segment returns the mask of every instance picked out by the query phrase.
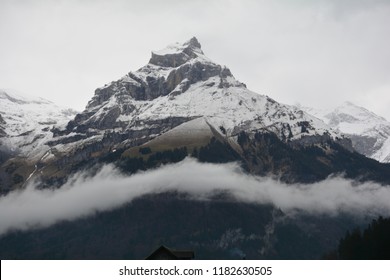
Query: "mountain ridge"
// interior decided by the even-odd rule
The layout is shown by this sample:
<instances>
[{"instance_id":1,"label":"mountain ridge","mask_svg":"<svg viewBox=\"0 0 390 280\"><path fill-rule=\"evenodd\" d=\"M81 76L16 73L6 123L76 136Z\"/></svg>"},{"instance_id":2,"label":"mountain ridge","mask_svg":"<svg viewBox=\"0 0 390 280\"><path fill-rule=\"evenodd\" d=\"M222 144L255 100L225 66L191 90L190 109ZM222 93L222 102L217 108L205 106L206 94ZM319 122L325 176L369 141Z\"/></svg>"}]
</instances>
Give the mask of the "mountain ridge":
<instances>
[{"instance_id":1,"label":"mountain ridge","mask_svg":"<svg viewBox=\"0 0 390 280\"><path fill-rule=\"evenodd\" d=\"M0 99L1 103L0 110L0 127L2 134L0 141L3 148L7 148L15 153L25 157L29 157L33 158L40 153L41 146L45 144L52 137L51 128L63 125L75 115L77 111L67 108L63 108L44 98L27 96L11 90L0 90Z\"/></svg>"},{"instance_id":2,"label":"mountain ridge","mask_svg":"<svg viewBox=\"0 0 390 280\"><path fill-rule=\"evenodd\" d=\"M333 108L320 110L308 107L300 107L304 110L321 119L326 123L334 127L351 139L353 147L359 152L364 155L379 161L387 163L390 162L390 122L384 118L365 108L354 104L351 102L347 101Z\"/></svg>"},{"instance_id":3,"label":"mountain ridge","mask_svg":"<svg viewBox=\"0 0 390 280\"><path fill-rule=\"evenodd\" d=\"M161 119L174 115L187 118L194 118L202 116L212 117L229 113L229 110L244 111L243 107L259 111L246 116L235 116L238 120L247 121L256 117L263 117L267 119L259 126L264 127L272 127L277 121L273 122L272 118L278 117L285 123L299 118L303 121L315 122L316 127L320 130L318 134L328 133L333 137L342 137L324 125L290 106L280 104L268 97L247 90L244 84L236 80L227 67L216 64L206 57L201 50L199 43L195 37L182 44L175 44L160 52L153 52L149 63L135 72L131 72L120 79L110 83L103 87L98 88L84 111L68 124L66 133L82 131L85 124L88 128L100 126L104 128L123 128L137 125L136 119L153 120ZM261 116L259 110L269 110L272 106L275 111L273 116ZM225 108L219 106L218 101L230 98L229 102L237 100L237 104L223 104ZM207 102L201 104L202 100L193 100L204 92L204 99L208 98ZM197 92L182 98L190 86L192 91ZM303 134L307 131L300 132L301 127L296 131L290 131L294 134ZM252 104L259 101L263 107ZM230 123L229 125L232 131L235 125ZM309 125L307 129L316 132ZM209 98L214 94L216 98ZM222 112L215 113L215 109ZM209 106L210 102L215 107ZM279 117L277 111L281 111ZM288 133L284 137L289 138ZM218 127L223 124L218 123ZM242 117L248 118L243 120Z\"/></svg>"}]
</instances>

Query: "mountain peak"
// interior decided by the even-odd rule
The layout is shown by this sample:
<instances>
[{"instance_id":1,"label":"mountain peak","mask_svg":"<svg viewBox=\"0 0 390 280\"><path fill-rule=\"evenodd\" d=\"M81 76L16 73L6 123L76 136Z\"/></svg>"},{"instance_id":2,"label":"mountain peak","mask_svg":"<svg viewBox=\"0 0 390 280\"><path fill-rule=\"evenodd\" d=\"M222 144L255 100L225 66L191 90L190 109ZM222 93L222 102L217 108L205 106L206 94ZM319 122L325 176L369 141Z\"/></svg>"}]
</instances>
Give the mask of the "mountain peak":
<instances>
[{"instance_id":1,"label":"mountain peak","mask_svg":"<svg viewBox=\"0 0 390 280\"><path fill-rule=\"evenodd\" d=\"M305 107L304 109L311 114L321 119L330 126L340 131L352 140L352 144L355 150L364 155L382 162L390 162L390 123L384 118L365 108L348 101L347 101L334 108L325 110L321 110Z\"/></svg>"},{"instance_id":2,"label":"mountain peak","mask_svg":"<svg viewBox=\"0 0 390 280\"><path fill-rule=\"evenodd\" d=\"M3 100L3 102L10 102L20 104L20 105L25 104L52 104L52 102L43 98L37 97L28 96L21 93L17 91L8 89L6 90L0 89L0 100Z\"/></svg>"},{"instance_id":3,"label":"mountain peak","mask_svg":"<svg viewBox=\"0 0 390 280\"><path fill-rule=\"evenodd\" d=\"M201 45L196 37L195 36L193 37L184 44L188 44L186 45L196 48L201 49Z\"/></svg>"},{"instance_id":4,"label":"mountain peak","mask_svg":"<svg viewBox=\"0 0 390 280\"><path fill-rule=\"evenodd\" d=\"M149 62L151 64L164 67L177 67L189 61L189 60L205 55L201 49L201 45L195 36L191 38L191 39L183 43L176 43L168 45L167 47L161 50L152 52L152 56Z\"/></svg>"},{"instance_id":5,"label":"mountain peak","mask_svg":"<svg viewBox=\"0 0 390 280\"><path fill-rule=\"evenodd\" d=\"M365 120L367 122L373 122L381 121L379 122L387 121L382 117L377 115L373 112L363 107L357 105L349 101L346 101L339 106L335 108L333 112L330 114L343 115L343 116L348 115L355 117L355 121L361 121Z\"/></svg>"}]
</instances>

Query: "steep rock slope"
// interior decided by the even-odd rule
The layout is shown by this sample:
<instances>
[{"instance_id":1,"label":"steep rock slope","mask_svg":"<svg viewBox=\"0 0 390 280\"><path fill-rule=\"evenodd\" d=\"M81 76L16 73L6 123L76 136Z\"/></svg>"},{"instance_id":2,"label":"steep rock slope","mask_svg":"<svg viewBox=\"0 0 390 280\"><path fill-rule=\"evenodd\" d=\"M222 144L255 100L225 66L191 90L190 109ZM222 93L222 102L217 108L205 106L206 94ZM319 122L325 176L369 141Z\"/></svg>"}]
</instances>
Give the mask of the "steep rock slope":
<instances>
[{"instance_id":1,"label":"steep rock slope","mask_svg":"<svg viewBox=\"0 0 390 280\"><path fill-rule=\"evenodd\" d=\"M52 145L69 143L79 141L79 143L101 140L110 136L118 139L111 141L108 145L114 146L126 139L150 139L184 122L201 117L220 133L228 137L236 137L240 131L256 131L261 130L275 133L282 141L289 141L300 140L306 136L321 136L326 135L333 139L342 137L321 121L291 106L281 104L266 96L255 93L247 89L245 85L235 79L228 68L214 63L204 55L196 38L193 38L183 44L174 44L161 51L153 52L149 63L134 73L130 72L119 80L110 83L96 90L94 95L84 111L76 116L74 120L69 122L65 130L57 130L54 135L58 138L53 141Z\"/></svg>"}]
</instances>

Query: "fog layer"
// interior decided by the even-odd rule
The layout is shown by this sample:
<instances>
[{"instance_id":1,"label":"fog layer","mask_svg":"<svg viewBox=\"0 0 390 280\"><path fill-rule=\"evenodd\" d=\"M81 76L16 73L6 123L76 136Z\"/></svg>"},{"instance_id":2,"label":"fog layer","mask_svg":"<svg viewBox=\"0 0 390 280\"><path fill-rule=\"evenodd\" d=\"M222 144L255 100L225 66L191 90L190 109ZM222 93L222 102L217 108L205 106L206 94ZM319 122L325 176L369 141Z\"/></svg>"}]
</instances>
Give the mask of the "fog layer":
<instances>
[{"instance_id":1,"label":"fog layer","mask_svg":"<svg viewBox=\"0 0 390 280\"><path fill-rule=\"evenodd\" d=\"M201 163L189 158L177 164L167 165L157 169L128 176L123 175L111 165L105 166L92 178L83 173L74 176L60 188L55 190L38 190L37 185L32 184L22 191L16 191L0 198L0 235L12 230L23 230L48 226L60 221L72 220L94 214L99 211L105 211L119 207L142 195L176 191L188 194L191 199L200 200L212 199L218 192L229 193L234 198L242 202L264 204L272 204L286 213L303 212L315 215L321 214L336 215L342 212L356 215L377 214L386 215L390 213L390 188L373 183L357 184L351 181L339 177L331 178L317 183L306 185L297 184L293 185L288 185L273 179L246 175L236 163L218 164Z\"/></svg>"}]
</instances>

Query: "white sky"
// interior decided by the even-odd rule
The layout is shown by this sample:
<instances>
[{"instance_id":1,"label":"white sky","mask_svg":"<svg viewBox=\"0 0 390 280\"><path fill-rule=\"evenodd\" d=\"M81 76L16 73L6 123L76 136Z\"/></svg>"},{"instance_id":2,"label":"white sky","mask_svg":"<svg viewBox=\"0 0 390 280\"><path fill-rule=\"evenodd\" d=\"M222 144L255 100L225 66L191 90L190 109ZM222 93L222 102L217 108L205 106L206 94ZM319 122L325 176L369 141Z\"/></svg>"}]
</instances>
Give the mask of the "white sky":
<instances>
[{"instance_id":1,"label":"white sky","mask_svg":"<svg viewBox=\"0 0 390 280\"><path fill-rule=\"evenodd\" d=\"M280 102L291 104L299 102L303 105L317 107L332 106L348 100L365 107L390 120L390 34L390 1L362 0L300 0L228 1L216 0L186 1L182 0L146 1L41 0L31 1L0 0L0 88L12 88L31 95L44 97L61 105L82 110L93 95L96 88L121 77L128 72L136 70L148 62L151 50L158 50L173 42L183 42L194 36L198 38L206 55L217 63L227 65L235 76L252 90L269 96Z\"/></svg>"}]
</instances>

